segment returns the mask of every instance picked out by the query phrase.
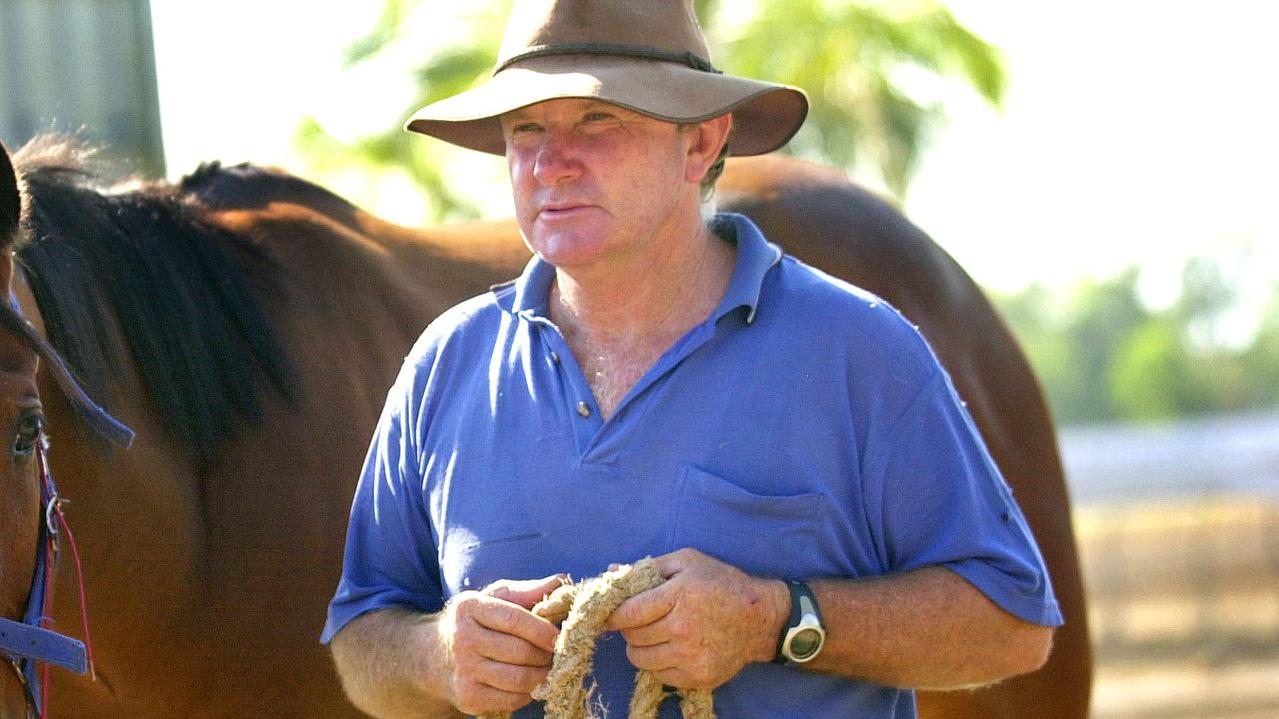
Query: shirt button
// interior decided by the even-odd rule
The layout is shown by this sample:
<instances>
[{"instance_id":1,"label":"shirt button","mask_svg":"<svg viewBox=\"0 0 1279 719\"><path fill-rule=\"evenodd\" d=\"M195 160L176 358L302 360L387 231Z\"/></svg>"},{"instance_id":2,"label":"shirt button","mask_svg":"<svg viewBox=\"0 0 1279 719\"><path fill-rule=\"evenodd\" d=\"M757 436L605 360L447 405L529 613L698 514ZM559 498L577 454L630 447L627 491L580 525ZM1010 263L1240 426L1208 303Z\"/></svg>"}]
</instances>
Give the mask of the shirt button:
<instances>
[{"instance_id":1,"label":"shirt button","mask_svg":"<svg viewBox=\"0 0 1279 719\"><path fill-rule=\"evenodd\" d=\"M576 409L578 414L583 418L588 418L591 414L591 410L587 403L581 400L577 405Z\"/></svg>"},{"instance_id":2,"label":"shirt button","mask_svg":"<svg viewBox=\"0 0 1279 719\"><path fill-rule=\"evenodd\" d=\"M557 364L560 362L560 357L557 351L551 351L551 357L552 361Z\"/></svg>"}]
</instances>

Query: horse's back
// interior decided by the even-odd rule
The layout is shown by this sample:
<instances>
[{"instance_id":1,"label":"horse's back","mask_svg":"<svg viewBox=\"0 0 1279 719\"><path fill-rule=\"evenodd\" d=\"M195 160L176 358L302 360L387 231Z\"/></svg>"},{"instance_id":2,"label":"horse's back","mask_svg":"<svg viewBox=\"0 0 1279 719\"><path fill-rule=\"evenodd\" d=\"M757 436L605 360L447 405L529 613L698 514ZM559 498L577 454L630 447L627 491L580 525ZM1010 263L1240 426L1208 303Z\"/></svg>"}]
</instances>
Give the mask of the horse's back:
<instances>
[{"instance_id":1,"label":"horse's back","mask_svg":"<svg viewBox=\"0 0 1279 719\"><path fill-rule=\"evenodd\" d=\"M921 715L951 719L989 719L1034 716L1085 717L1091 679L1090 655L1068 498L1052 425L1037 382L1010 333L970 277L933 241L892 206L849 183L842 173L789 159L771 157L731 162L719 189L726 209L745 211L774 240L801 259L883 297L919 326L956 382L994 456L1016 494L1048 565L1068 624L1057 632L1054 652L1044 669L979 692L921 693ZM518 273L528 256L513 223L465 224L415 231L388 224L302 181L283 175L249 171L234 202L226 194L217 206L219 221L236 231L264 238L287 280L285 288L264 286L264 299L307 386L326 389L303 397L301 407L280 407L279 432L250 435L243 440L250 446L330 446L330 456L313 459L309 473L336 478L315 489L326 499L310 508L315 535L309 567L287 581L317 588L326 599L341 560L340 534L323 530L333 522L343 526L352 484L386 390L409 344L432 318L448 307ZM298 460L279 456L276 468L261 475L298 476ZM281 492L276 508L259 507L263 522L295 498ZM250 497L226 502L229 511L237 511ZM310 641L315 619L296 634ZM228 475L244 471L233 459ZM306 435L279 441L290 430Z\"/></svg>"},{"instance_id":2,"label":"horse's back","mask_svg":"<svg viewBox=\"0 0 1279 719\"><path fill-rule=\"evenodd\" d=\"M1053 652L1047 664L1037 672L975 692L920 693L921 716L951 719L988 719L1020 717L1075 718L1087 715L1091 678L1091 660L1080 572L1071 520L1070 505L1052 423L1040 387L1014 339L972 279L935 242L888 203L851 184L842 173L778 156L730 161L719 190L723 209L744 212L759 224L765 235L800 259L881 296L919 326L955 382L1000 469L1010 483L1045 558L1067 624L1056 632Z\"/></svg>"},{"instance_id":3,"label":"horse's back","mask_svg":"<svg viewBox=\"0 0 1279 719\"><path fill-rule=\"evenodd\" d=\"M340 570L344 529L355 482L386 393L409 347L427 323L444 309L518 273L529 256L513 223L469 224L414 231L388 224L301 179L259 168L209 166L181 186L183 201L199 207L233 265L240 271L293 367L297 391L289 395L256 385L243 391L263 393L261 416L226 435L217 451L199 460L166 433L151 403L130 393L123 414L140 425L138 446L107 469L93 466L93 453L61 446L52 459L69 458L103 486L112 479L150 487L149 508L161 503L167 485L181 511L161 515L168 538L156 534L155 519L103 500L96 544L102 553L146 555L148 562L131 562L129 585L110 578L119 567L98 567L97 606L111 608L99 656L105 682L96 685L56 672L54 694L60 713L83 717L360 716L345 701L318 633ZM755 218L768 236L802 259L881 295L919 324L958 384L1041 544L1069 623L1057 635L1057 649L1045 670L987 691L923 697L926 716L960 719L1035 716L1081 716L1087 697L1087 648L1068 507L1052 430L1036 384L1010 337L966 275L930 239L888 206L849 185L842 175L786 159L730 162L721 195ZM148 638L172 637L180 652L146 647L123 631L143 627ZM75 616L68 597L61 598L58 616Z\"/></svg>"}]
</instances>

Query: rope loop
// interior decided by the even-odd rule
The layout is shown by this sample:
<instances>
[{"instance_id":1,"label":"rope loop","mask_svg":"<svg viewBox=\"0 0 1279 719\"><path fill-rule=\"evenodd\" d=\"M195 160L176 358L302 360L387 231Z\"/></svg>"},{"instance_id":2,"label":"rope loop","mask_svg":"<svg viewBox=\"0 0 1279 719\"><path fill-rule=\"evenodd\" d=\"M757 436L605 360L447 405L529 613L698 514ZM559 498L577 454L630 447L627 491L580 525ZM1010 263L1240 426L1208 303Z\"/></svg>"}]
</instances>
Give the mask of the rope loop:
<instances>
[{"instance_id":1,"label":"rope loop","mask_svg":"<svg viewBox=\"0 0 1279 719\"><path fill-rule=\"evenodd\" d=\"M631 565L624 565L594 578L561 586L532 608L534 613L553 622L562 622L550 673L545 682L534 690L532 697L545 701L545 719L597 719L590 703L594 688L586 685L587 676L592 670L595 646L610 614L628 598L659 585L664 581L651 558L647 557ZM657 710L667 695L667 688L648 671L639 670L629 709L629 719L657 719ZM715 719L711 691L704 689L679 689L683 719ZM479 719L509 719L510 714L495 712L481 715Z\"/></svg>"}]
</instances>

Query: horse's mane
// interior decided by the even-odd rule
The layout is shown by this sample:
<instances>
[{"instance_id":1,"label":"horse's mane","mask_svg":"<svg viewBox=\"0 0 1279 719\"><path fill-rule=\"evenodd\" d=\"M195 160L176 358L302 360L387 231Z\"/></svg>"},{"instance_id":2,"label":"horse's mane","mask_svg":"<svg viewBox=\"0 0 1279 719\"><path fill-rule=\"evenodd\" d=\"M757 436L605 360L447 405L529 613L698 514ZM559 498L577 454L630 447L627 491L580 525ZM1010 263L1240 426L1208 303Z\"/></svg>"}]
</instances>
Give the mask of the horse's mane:
<instances>
[{"instance_id":1,"label":"horse's mane","mask_svg":"<svg viewBox=\"0 0 1279 719\"><path fill-rule=\"evenodd\" d=\"M111 408L112 377L127 371L132 359L156 409L176 439L187 445L202 463L212 457L221 441L238 425L260 419L262 389L270 387L292 401L295 391L294 370L241 272L228 254L230 247L270 266L273 261L257 244L204 221L207 209L188 184L131 182L104 188L101 174L92 164L92 148L68 137L44 136L27 143L13 158L28 195L23 244L18 251L52 343L68 360L88 390ZM216 178L223 170L213 164L199 169L197 182Z\"/></svg>"}]
</instances>

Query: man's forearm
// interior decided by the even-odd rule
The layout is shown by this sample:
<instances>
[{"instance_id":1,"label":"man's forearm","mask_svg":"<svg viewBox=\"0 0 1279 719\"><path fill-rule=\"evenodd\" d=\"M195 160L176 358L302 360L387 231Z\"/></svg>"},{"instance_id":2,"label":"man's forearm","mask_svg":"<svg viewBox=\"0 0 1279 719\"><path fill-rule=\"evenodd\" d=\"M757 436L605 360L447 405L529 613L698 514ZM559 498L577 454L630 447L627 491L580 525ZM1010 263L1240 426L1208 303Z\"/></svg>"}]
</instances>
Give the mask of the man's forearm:
<instances>
[{"instance_id":1,"label":"man's forearm","mask_svg":"<svg viewBox=\"0 0 1279 719\"><path fill-rule=\"evenodd\" d=\"M451 719L462 716L444 697L447 679L442 674L444 646L436 637L437 615L426 615L406 609L391 608L362 615L343 628L333 639L331 647L339 675L349 699L361 710L381 719Z\"/></svg>"},{"instance_id":2,"label":"man's forearm","mask_svg":"<svg viewBox=\"0 0 1279 719\"><path fill-rule=\"evenodd\" d=\"M827 645L809 666L812 670L859 678L886 685L912 688L953 689L990 683L1038 668L1045 661L1051 644L1052 629L1028 623L1003 611L963 578L944 567L931 567L895 576L862 580L815 580L811 582L828 631Z\"/></svg>"}]
</instances>

